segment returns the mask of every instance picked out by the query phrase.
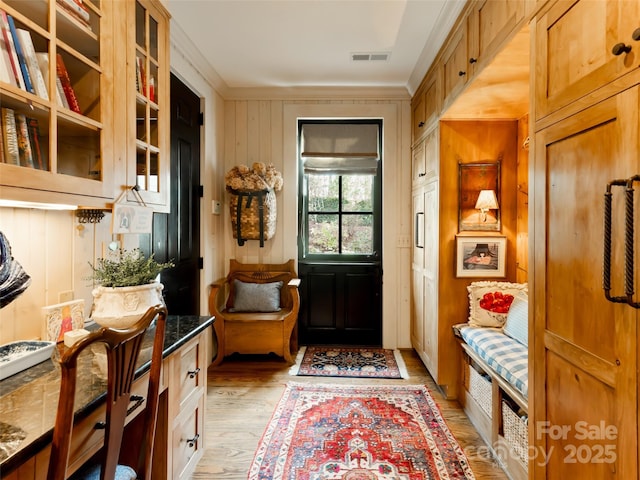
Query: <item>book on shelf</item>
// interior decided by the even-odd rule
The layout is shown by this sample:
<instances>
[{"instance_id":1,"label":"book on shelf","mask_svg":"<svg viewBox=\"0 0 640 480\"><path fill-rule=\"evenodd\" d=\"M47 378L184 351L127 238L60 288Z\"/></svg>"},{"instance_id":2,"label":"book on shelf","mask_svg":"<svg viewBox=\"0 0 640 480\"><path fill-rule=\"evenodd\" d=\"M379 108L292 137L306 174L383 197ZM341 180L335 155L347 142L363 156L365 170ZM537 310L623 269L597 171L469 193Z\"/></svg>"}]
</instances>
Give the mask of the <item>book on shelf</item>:
<instances>
[{"instance_id":1,"label":"book on shelf","mask_svg":"<svg viewBox=\"0 0 640 480\"><path fill-rule=\"evenodd\" d=\"M22 113L16 112L15 115L15 120L17 135L20 164L22 166L31 168L35 168L33 154L31 147L31 142L30 142L26 115Z\"/></svg>"},{"instance_id":2,"label":"book on shelf","mask_svg":"<svg viewBox=\"0 0 640 480\"><path fill-rule=\"evenodd\" d=\"M60 79L63 89L71 110L77 113L81 113L80 107L67 70L65 66L64 61L61 54L56 54L56 64L57 74Z\"/></svg>"},{"instance_id":3,"label":"book on shelf","mask_svg":"<svg viewBox=\"0 0 640 480\"><path fill-rule=\"evenodd\" d=\"M5 155L4 140L3 131L3 123L2 116L0 113L0 163L4 163L6 162Z\"/></svg>"},{"instance_id":4,"label":"book on shelf","mask_svg":"<svg viewBox=\"0 0 640 480\"><path fill-rule=\"evenodd\" d=\"M26 118L30 144L31 144L31 150L33 154L33 160L36 168L43 170L48 170L48 162L45 156L45 154L40 143L41 142L39 126L38 120L34 118L28 117Z\"/></svg>"},{"instance_id":5,"label":"book on shelf","mask_svg":"<svg viewBox=\"0 0 640 480\"><path fill-rule=\"evenodd\" d=\"M49 54L46 52L36 52L36 57L41 71L44 78L47 83L49 78L50 73L49 60ZM59 77L56 74L56 101L58 105L69 109L69 106L64 95L64 91Z\"/></svg>"},{"instance_id":6,"label":"book on shelf","mask_svg":"<svg viewBox=\"0 0 640 480\"><path fill-rule=\"evenodd\" d=\"M8 16L4 10L0 10L0 27L4 41L8 51L13 73L16 80L16 86L26 91L26 89L13 40L9 27Z\"/></svg>"},{"instance_id":7,"label":"book on shelf","mask_svg":"<svg viewBox=\"0 0 640 480\"><path fill-rule=\"evenodd\" d=\"M47 85L39 65L31 34L28 30L17 28L17 33L21 43L26 61L28 70L31 78L36 95L47 100L49 100Z\"/></svg>"},{"instance_id":8,"label":"book on shelf","mask_svg":"<svg viewBox=\"0 0 640 480\"><path fill-rule=\"evenodd\" d=\"M82 10L88 16L88 12L77 6L77 4L71 0L69 2L66 0L57 0L57 4L59 5L61 10L67 14L71 21L76 23L77 25L90 31L92 31L92 29L88 18L85 21L85 18L80 14L78 10ZM70 5L73 4L74 6Z\"/></svg>"},{"instance_id":9,"label":"book on shelf","mask_svg":"<svg viewBox=\"0 0 640 480\"><path fill-rule=\"evenodd\" d=\"M14 165L20 165L20 160L18 146L18 140L16 128L15 115L14 110L7 107L1 107L0 112L2 119L2 130L5 152L5 162Z\"/></svg>"},{"instance_id":10,"label":"book on shelf","mask_svg":"<svg viewBox=\"0 0 640 480\"><path fill-rule=\"evenodd\" d=\"M71 11L88 25L90 21L90 14L89 9L85 6L83 2L74 0L56 0L59 4Z\"/></svg>"},{"instance_id":11,"label":"book on shelf","mask_svg":"<svg viewBox=\"0 0 640 480\"><path fill-rule=\"evenodd\" d=\"M136 89L139 94L145 95L146 87L145 69L144 68L143 59L140 57L136 57Z\"/></svg>"},{"instance_id":12,"label":"book on shelf","mask_svg":"<svg viewBox=\"0 0 640 480\"><path fill-rule=\"evenodd\" d=\"M35 94L30 74L28 70L26 59L23 48L16 29L14 21L12 16L7 14L7 18L11 35L13 39L13 44L16 52L26 91Z\"/></svg>"},{"instance_id":13,"label":"book on shelf","mask_svg":"<svg viewBox=\"0 0 640 480\"><path fill-rule=\"evenodd\" d=\"M9 51L6 42L2 33L0 31L0 81L11 85L17 87L17 83L14 71L13 70L12 63Z\"/></svg>"}]
</instances>

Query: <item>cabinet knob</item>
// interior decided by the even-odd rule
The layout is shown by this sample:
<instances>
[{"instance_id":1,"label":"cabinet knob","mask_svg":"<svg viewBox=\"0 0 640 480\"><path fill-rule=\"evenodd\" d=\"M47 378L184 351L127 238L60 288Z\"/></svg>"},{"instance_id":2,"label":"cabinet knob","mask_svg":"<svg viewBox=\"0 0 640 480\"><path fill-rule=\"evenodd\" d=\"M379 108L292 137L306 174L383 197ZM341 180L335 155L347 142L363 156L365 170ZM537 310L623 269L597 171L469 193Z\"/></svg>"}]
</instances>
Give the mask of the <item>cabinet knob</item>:
<instances>
[{"instance_id":1,"label":"cabinet knob","mask_svg":"<svg viewBox=\"0 0 640 480\"><path fill-rule=\"evenodd\" d=\"M419 126L420 128L424 126L425 122L424 121L420 121L418 124L418 128Z\"/></svg>"},{"instance_id":2,"label":"cabinet knob","mask_svg":"<svg viewBox=\"0 0 640 480\"><path fill-rule=\"evenodd\" d=\"M466 73L465 71L460 71L459 70L458 75L461 77L467 74Z\"/></svg>"},{"instance_id":3,"label":"cabinet knob","mask_svg":"<svg viewBox=\"0 0 640 480\"><path fill-rule=\"evenodd\" d=\"M612 53L616 56L618 56L624 53L628 53L630 52L632 48L630 45L626 45L623 43L619 43L615 45L614 45L612 49Z\"/></svg>"},{"instance_id":4,"label":"cabinet knob","mask_svg":"<svg viewBox=\"0 0 640 480\"><path fill-rule=\"evenodd\" d=\"M187 372L189 376L189 378L195 378L196 375L200 372L200 368L198 366L195 370L189 371Z\"/></svg>"},{"instance_id":5,"label":"cabinet knob","mask_svg":"<svg viewBox=\"0 0 640 480\"><path fill-rule=\"evenodd\" d=\"M418 174L418 177L423 177L427 174L424 172L422 172Z\"/></svg>"},{"instance_id":6,"label":"cabinet knob","mask_svg":"<svg viewBox=\"0 0 640 480\"><path fill-rule=\"evenodd\" d=\"M193 448L198 440L200 435L196 433L194 437L190 439L186 439L187 444L189 448Z\"/></svg>"},{"instance_id":7,"label":"cabinet knob","mask_svg":"<svg viewBox=\"0 0 640 480\"><path fill-rule=\"evenodd\" d=\"M636 29L635 29L633 33L632 34L632 39L636 41L639 41L640 39L640 27Z\"/></svg>"},{"instance_id":8,"label":"cabinet knob","mask_svg":"<svg viewBox=\"0 0 640 480\"><path fill-rule=\"evenodd\" d=\"M469 60L469 63L472 64L476 63L477 61L477 59L473 57L472 56Z\"/></svg>"}]
</instances>

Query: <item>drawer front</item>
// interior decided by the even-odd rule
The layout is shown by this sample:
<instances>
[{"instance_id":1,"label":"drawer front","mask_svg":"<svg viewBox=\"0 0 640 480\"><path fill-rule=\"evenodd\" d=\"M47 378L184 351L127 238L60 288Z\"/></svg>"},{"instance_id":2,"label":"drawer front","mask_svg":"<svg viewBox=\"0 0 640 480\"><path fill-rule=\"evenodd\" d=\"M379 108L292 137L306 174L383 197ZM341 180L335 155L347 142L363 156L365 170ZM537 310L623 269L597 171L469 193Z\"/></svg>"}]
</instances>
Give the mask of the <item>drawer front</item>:
<instances>
[{"instance_id":1,"label":"drawer front","mask_svg":"<svg viewBox=\"0 0 640 480\"><path fill-rule=\"evenodd\" d=\"M204 395L200 395L196 407L190 410L186 409L180 416L179 422L174 429L173 436L173 479L188 478L199 460L202 456L204 449L204 438L203 434L204 420Z\"/></svg>"},{"instance_id":2,"label":"drawer front","mask_svg":"<svg viewBox=\"0 0 640 480\"><path fill-rule=\"evenodd\" d=\"M178 389L179 409L182 410L183 406L199 387L204 386L206 369L203 363L204 358L203 351L204 345L199 342L199 338L196 338L185 346L180 352L180 357L176 363L178 369L176 377L178 381L177 386Z\"/></svg>"}]
</instances>

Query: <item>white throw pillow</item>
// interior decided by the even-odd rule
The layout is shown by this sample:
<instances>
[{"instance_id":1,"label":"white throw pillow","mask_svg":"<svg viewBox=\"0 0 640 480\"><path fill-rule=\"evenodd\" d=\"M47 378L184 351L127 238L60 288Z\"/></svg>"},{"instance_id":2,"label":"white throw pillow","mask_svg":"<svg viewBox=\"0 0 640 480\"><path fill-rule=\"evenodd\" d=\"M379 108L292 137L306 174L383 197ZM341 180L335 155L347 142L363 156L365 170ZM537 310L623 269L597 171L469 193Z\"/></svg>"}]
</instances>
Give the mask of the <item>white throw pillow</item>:
<instances>
[{"instance_id":1,"label":"white throw pillow","mask_svg":"<svg viewBox=\"0 0 640 480\"><path fill-rule=\"evenodd\" d=\"M510 305L517 294L528 292L526 283L519 283L488 281L472 282L467 288L469 295L469 324L474 326L495 327L503 327L506 320Z\"/></svg>"},{"instance_id":2,"label":"white throw pillow","mask_svg":"<svg viewBox=\"0 0 640 480\"><path fill-rule=\"evenodd\" d=\"M503 332L510 337L522 344L528 347L528 297L523 293L516 295L509 309L509 310Z\"/></svg>"}]
</instances>

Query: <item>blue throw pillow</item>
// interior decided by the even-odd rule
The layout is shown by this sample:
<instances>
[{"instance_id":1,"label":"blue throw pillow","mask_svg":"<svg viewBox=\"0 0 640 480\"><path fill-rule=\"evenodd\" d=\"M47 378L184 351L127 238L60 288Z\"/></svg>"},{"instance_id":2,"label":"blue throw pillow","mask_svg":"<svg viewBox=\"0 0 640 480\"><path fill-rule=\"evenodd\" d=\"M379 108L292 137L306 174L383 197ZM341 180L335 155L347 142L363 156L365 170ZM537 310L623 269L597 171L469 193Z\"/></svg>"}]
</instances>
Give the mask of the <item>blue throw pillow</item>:
<instances>
[{"instance_id":1,"label":"blue throw pillow","mask_svg":"<svg viewBox=\"0 0 640 480\"><path fill-rule=\"evenodd\" d=\"M275 312L280 310L280 292L283 285L282 281L266 283L247 283L236 279L234 282L234 303L233 308L229 308L229 312Z\"/></svg>"},{"instance_id":2,"label":"blue throw pillow","mask_svg":"<svg viewBox=\"0 0 640 480\"><path fill-rule=\"evenodd\" d=\"M510 337L522 344L528 347L528 297L522 294L518 294L514 298L508 312L506 322L504 326L503 332Z\"/></svg>"}]
</instances>

